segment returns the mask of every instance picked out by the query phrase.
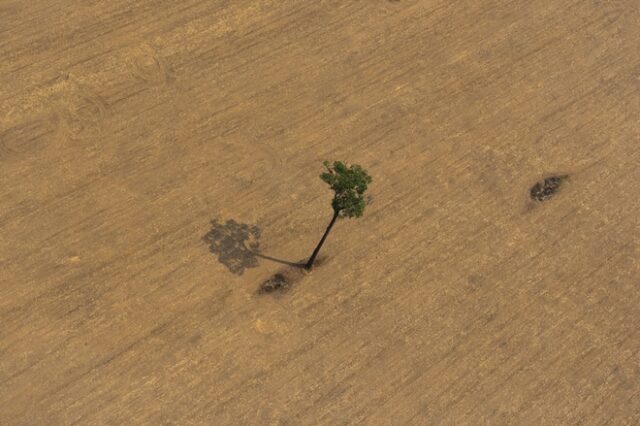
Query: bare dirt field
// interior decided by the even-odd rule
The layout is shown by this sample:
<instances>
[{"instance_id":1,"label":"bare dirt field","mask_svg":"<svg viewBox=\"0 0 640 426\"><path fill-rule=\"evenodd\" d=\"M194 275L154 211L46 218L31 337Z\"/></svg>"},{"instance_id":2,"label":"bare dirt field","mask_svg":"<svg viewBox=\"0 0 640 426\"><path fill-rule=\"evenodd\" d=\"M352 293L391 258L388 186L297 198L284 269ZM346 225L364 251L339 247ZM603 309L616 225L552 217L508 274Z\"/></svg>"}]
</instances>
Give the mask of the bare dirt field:
<instances>
[{"instance_id":1,"label":"bare dirt field","mask_svg":"<svg viewBox=\"0 0 640 426\"><path fill-rule=\"evenodd\" d=\"M635 0L587 1L408 0L0 0L0 425L112 424L285 425L309 424L640 425L640 4ZM331 218L331 192L319 178L325 158L360 164L372 175L371 200L362 218L338 221L322 251L320 264L309 273L288 264L307 259ZM257 291L266 279L272 291Z\"/></svg>"}]
</instances>

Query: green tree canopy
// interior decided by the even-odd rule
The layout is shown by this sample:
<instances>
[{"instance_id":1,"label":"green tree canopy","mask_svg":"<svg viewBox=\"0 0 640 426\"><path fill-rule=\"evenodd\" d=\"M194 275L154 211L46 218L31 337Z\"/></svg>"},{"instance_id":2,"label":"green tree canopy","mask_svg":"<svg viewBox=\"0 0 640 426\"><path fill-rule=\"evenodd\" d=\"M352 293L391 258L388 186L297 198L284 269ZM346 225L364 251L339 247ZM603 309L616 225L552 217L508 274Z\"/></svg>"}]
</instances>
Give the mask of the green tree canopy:
<instances>
[{"instance_id":1,"label":"green tree canopy","mask_svg":"<svg viewBox=\"0 0 640 426\"><path fill-rule=\"evenodd\" d=\"M372 179L360 165L352 165L348 166L340 161L335 161L331 164L325 160L324 165L328 170L320 175L321 179L329 185L334 192L334 197L332 201L332 206L335 212L344 217L358 217L362 216L365 206L364 194L368 186Z\"/></svg>"}]
</instances>

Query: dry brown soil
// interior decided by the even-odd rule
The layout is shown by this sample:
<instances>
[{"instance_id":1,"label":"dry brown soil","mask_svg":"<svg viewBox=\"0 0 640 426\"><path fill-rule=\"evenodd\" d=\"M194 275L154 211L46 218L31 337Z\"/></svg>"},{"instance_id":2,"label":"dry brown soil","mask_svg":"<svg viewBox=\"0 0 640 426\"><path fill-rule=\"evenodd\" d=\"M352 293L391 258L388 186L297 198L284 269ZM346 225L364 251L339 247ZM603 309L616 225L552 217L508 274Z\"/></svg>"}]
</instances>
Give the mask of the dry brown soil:
<instances>
[{"instance_id":1,"label":"dry brown soil","mask_svg":"<svg viewBox=\"0 0 640 426\"><path fill-rule=\"evenodd\" d=\"M637 0L458 0L1 0L0 5L0 425L113 424L294 425L301 424L640 425L640 6ZM373 177L372 200L361 220L339 220L323 249L320 265L309 274L286 264L307 258L331 217L330 193L318 177L324 159L361 163ZM530 199L532 185L554 175L569 176L544 202ZM282 287L259 293L260 284L279 273L288 281Z\"/></svg>"}]
</instances>

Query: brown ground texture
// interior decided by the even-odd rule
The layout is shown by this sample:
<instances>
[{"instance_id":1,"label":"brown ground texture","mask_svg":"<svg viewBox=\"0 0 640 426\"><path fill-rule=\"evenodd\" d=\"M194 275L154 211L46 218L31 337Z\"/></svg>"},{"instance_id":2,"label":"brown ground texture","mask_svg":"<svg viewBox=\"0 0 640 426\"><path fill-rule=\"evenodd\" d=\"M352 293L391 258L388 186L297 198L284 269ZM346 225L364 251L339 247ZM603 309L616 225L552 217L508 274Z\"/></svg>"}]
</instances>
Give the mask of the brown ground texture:
<instances>
[{"instance_id":1,"label":"brown ground texture","mask_svg":"<svg viewBox=\"0 0 640 426\"><path fill-rule=\"evenodd\" d=\"M640 423L640 7L637 0L588 1L284 0L2 0L0 14L0 425L91 424L313 425L317 424L636 425ZM308 257L331 218L330 193L319 177L324 159L362 164L374 178L364 218L338 221L322 251L320 265L308 273L287 264ZM555 193L532 200L531 187L551 176L565 176ZM260 284L270 279L272 292L258 292Z\"/></svg>"}]
</instances>

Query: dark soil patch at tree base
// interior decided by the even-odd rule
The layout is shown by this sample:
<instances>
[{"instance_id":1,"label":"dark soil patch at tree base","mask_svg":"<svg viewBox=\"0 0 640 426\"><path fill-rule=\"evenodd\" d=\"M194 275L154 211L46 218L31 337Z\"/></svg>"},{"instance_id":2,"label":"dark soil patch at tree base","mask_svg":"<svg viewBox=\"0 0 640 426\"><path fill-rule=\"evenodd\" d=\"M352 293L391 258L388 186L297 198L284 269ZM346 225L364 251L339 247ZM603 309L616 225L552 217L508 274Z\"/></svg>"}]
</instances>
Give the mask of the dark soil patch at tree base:
<instances>
[{"instance_id":1,"label":"dark soil patch at tree base","mask_svg":"<svg viewBox=\"0 0 640 426\"><path fill-rule=\"evenodd\" d=\"M569 177L567 175L563 175L561 176L553 176L545 178L543 182L537 182L530 190L530 196L533 200L540 201L545 201L551 198L559 189L564 180Z\"/></svg>"},{"instance_id":2,"label":"dark soil patch at tree base","mask_svg":"<svg viewBox=\"0 0 640 426\"><path fill-rule=\"evenodd\" d=\"M288 292L293 286L296 283L302 279L308 274L318 267L324 264L330 257L320 256L316 260L312 269L308 270L303 267L304 263L300 263L299 266L285 268L276 273L262 283L257 290L257 295L274 294L280 294Z\"/></svg>"},{"instance_id":3,"label":"dark soil patch at tree base","mask_svg":"<svg viewBox=\"0 0 640 426\"><path fill-rule=\"evenodd\" d=\"M277 273L262 283L258 291L259 294L266 294L276 292L284 292L289 289L289 285L286 278L283 274Z\"/></svg>"}]
</instances>

